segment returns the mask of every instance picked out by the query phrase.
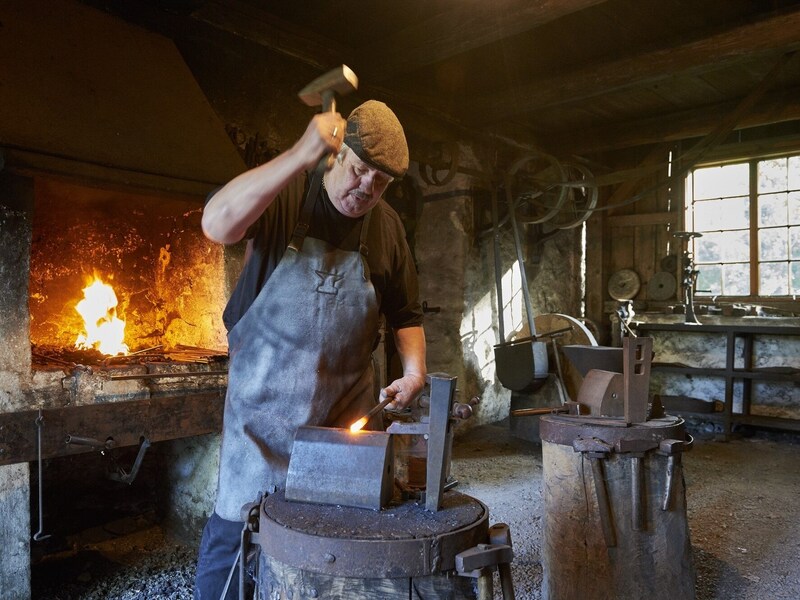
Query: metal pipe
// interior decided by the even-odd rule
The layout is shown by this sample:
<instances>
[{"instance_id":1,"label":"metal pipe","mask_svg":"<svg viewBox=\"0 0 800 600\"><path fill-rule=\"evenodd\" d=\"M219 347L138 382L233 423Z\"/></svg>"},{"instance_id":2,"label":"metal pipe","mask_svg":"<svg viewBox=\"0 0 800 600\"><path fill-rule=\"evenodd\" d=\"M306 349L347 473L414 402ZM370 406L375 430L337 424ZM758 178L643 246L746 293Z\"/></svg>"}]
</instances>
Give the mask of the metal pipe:
<instances>
[{"instance_id":1,"label":"metal pipe","mask_svg":"<svg viewBox=\"0 0 800 600\"><path fill-rule=\"evenodd\" d=\"M44 526L43 519L43 483L42 460L42 438L43 418L42 411L40 408L35 422L37 426L37 455L38 477L38 511L39 529L33 536L33 541L41 541L52 536L48 534L43 536L43 530Z\"/></svg>"},{"instance_id":2,"label":"metal pipe","mask_svg":"<svg viewBox=\"0 0 800 600\"><path fill-rule=\"evenodd\" d=\"M227 375L229 371L225 370L219 370L215 371L192 372L184 373L166 373L144 374L116 375L109 376L111 380L124 380L147 379L170 378L184 378L210 376Z\"/></svg>"},{"instance_id":3,"label":"metal pipe","mask_svg":"<svg viewBox=\"0 0 800 600\"><path fill-rule=\"evenodd\" d=\"M522 288L523 298L526 309L526 313L530 334L536 338L536 329L534 321L533 311L528 284L527 273L522 250L522 243L520 238L519 229L516 217L516 202L512 202L509 207L511 223L518 263L519 265Z\"/></svg>"}]
</instances>

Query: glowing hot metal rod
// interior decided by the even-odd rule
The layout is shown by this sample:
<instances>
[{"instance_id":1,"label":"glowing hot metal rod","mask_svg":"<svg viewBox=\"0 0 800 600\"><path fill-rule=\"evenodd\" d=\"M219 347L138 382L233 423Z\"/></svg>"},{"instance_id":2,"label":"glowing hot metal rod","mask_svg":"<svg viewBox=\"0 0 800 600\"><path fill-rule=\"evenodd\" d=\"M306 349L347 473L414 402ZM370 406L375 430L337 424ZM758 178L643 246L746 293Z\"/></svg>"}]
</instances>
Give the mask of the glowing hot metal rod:
<instances>
[{"instance_id":1,"label":"glowing hot metal rod","mask_svg":"<svg viewBox=\"0 0 800 600\"><path fill-rule=\"evenodd\" d=\"M350 431L354 433L359 431L367 424L370 419L384 409L388 404L394 400L394 397L387 397L382 401L371 409L362 417L355 422L350 427Z\"/></svg>"}]
</instances>

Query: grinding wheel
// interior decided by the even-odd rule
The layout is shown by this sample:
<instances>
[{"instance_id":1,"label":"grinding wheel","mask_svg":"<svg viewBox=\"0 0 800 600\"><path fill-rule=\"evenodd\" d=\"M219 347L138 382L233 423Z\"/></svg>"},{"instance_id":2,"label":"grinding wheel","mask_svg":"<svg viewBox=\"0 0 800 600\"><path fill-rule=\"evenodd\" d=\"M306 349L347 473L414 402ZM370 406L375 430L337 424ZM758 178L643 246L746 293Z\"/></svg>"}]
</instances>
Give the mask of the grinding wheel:
<instances>
[{"instance_id":1,"label":"grinding wheel","mask_svg":"<svg viewBox=\"0 0 800 600\"><path fill-rule=\"evenodd\" d=\"M637 272L631 269L621 269L611 275L608 282L608 293L614 299L619 301L630 300L634 298L640 291L641 284L639 276Z\"/></svg>"},{"instance_id":2,"label":"grinding wheel","mask_svg":"<svg viewBox=\"0 0 800 600\"><path fill-rule=\"evenodd\" d=\"M584 378L564 353L562 347L566 345L584 345L597 346L598 344L593 334L580 320L568 315L556 313L549 313L536 316L533 321L537 334L541 336L548 333L565 329L570 330L555 336L555 344L558 350L558 354L556 358L551 338L547 337L541 338L547 345L549 372L557 374L560 365L564 385L570 400L576 400L580 388ZM508 341L528 337L530 333L526 322L521 329L510 335Z\"/></svg>"},{"instance_id":3,"label":"grinding wheel","mask_svg":"<svg viewBox=\"0 0 800 600\"><path fill-rule=\"evenodd\" d=\"M648 283L647 290L649 300L664 301L675 297L677 286L675 277L670 273L665 271L661 271L654 274Z\"/></svg>"}]
</instances>

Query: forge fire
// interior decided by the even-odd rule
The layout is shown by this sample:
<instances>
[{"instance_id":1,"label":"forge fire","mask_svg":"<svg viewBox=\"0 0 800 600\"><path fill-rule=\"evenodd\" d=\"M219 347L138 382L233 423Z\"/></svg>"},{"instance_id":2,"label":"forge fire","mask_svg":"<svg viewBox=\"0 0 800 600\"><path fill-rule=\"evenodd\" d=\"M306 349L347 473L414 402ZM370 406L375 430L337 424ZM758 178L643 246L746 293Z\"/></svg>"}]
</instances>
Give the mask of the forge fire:
<instances>
[{"instance_id":1,"label":"forge fire","mask_svg":"<svg viewBox=\"0 0 800 600\"><path fill-rule=\"evenodd\" d=\"M200 223L202 205L194 198L97 188L60 181L40 179L35 182L35 204L29 288L30 336L34 354L83 351L108 356L137 352L147 348L188 346L222 350L227 345L220 316L226 298L224 261L221 247L208 242L202 234Z\"/></svg>"},{"instance_id":2,"label":"forge fire","mask_svg":"<svg viewBox=\"0 0 800 600\"><path fill-rule=\"evenodd\" d=\"M112 286L95 276L92 282L83 289L83 299L77 303L75 309L83 317L85 331L79 334L75 343L76 348L88 350L94 348L104 354L111 355L124 354L128 352L128 347L125 343L125 321L117 317L116 309L118 304L117 297Z\"/></svg>"}]
</instances>

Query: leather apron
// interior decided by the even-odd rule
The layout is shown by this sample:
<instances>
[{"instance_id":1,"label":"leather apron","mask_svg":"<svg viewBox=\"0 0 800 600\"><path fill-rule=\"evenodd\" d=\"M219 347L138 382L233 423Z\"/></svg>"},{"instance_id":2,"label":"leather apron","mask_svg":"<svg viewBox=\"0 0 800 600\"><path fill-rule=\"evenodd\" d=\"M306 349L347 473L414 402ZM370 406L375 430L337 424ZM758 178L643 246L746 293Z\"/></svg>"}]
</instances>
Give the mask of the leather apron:
<instances>
[{"instance_id":1,"label":"leather apron","mask_svg":"<svg viewBox=\"0 0 800 600\"><path fill-rule=\"evenodd\" d=\"M304 237L317 194L308 194L289 247L253 303L229 333L229 382L225 404L218 487L215 511L224 519L241 522L241 507L272 486L283 488L296 429L304 425L346 427L376 404L371 355L377 337L379 316L376 294L369 276L365 242L371 212L362 221L359 251L343 251L322 240Z\"/></svg>"}]
</instances>

